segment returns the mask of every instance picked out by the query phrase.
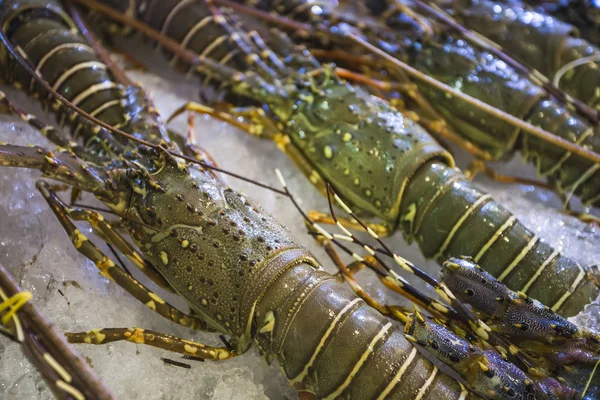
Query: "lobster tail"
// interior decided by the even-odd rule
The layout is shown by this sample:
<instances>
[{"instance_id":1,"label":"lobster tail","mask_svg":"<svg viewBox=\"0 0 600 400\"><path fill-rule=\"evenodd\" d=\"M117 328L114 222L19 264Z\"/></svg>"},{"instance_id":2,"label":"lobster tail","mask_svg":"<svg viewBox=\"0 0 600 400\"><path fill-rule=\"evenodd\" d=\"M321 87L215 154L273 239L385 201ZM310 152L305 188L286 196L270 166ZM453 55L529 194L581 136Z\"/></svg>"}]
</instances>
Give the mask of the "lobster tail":
<instances>
[{"instance_id":1,"label":"lobster tail","mask_svg":"<svg viewBox=\"0 0 600 400\"><path fill-rule=\"evenodd\" d=\"M513 290L522 291L544 303L563 316L572 316L581 311L582 307L597 298L600 292L591 270L562 255L529 230L513 215L456 170L436 161L425 165L415 174L405 190L406 195L402 201L399 223L406 237L417 242L425 256L442 261L454 256L472 256L479 265Z\"/></svg>"},{"instance_id":2,"label":"lobster tail","mask_svg":"<svg viewBox=\"0 0 600 400\"><path fill-rule=\"evenodd\" d=\"M299 390L313 393L318 398L342 398L403 399L408 398L435 399L464 399L470 396L459 383L441 372L409 343L395 325L361 300L347 287L325 273L316 270L311 266L303 264L286 271L268 290L256 309L258 333L256 339L260 349L278 359L286 375Z\"/></svg>"}]
</instances>

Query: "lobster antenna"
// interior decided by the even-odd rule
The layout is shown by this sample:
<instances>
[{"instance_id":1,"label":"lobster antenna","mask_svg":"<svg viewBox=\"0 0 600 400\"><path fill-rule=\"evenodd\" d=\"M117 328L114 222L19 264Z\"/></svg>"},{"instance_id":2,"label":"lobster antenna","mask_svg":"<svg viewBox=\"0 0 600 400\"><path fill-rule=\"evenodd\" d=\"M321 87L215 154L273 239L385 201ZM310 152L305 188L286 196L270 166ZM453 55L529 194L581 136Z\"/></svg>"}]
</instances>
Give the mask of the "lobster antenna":
<instances>
[{"instance_id":1,"label":"lobster antenna","mask_svg":"<svg viewBox=\"0 0 600 400\"><path fill-rule=\"evenodd\" d=\"M131 135L119 129L115 128L92 116L73 104L50 86L48 82L39 75L31 65L20 47L15 48L0 28L0 40L4 45L8 51L27 72L33 79L69 109L91 122L96 124L113 133L126 138L134 142L165 152L174 157L182 159L193 164L198 164L204 168L216 171L269 190L282 195L286 195L285 192L265 184L215 166L210 165L198 160L170 150L166 149L161 146L144 140Z\"/></svg>"},{"instance_id":2,"label":"lobster antenna","mask_svg":"<svg viewBox=\"0 0 600 400\"><path fill-rule=\"evenodd\" d=\"M310 32L315 28L309 24L302 23L280 15L279 14L275 15L247 6L226 0L213 0L214 3L231 8L234 10L240 11L245 14L252 16L295 30L299 30L307 32Z\"/></svg>"},{"instance_id":3,"label":"lobster antenna","mask_svg":"<svg viewBox=\"0 0 600 400\"><path fill-rule=\"evenodd\" d=\"M356 215L341 199L334 191L331 185L327 181L327 195L329 206L331 216L336 224L347 236L349 240L361 246L379 262L391 276L399 277L394 271L381 261L374 250L359 239L343 226L338 220L334 210L331 198L332 193L337 202L343 210L361 225L373 239L377 241L394 260L402 269L418 277L427 283L434 287L435 291L450 304L458 310L462 317L468 320L479 320L460 302L459 302L446 285L431 276L407 260L392 252L389 248L372 229L359 219ZM482 331L477 335L486 339L488 335Z\"/></svg>"},{"instance_id":4,"label":"lobster antenna","mask_svg":"<svg viewBox=\"0 0 600 400\"><path fill-rule=\"evenodd\" d=\"M299 212L307 223L313 228L316 234L324 237L358 262L363 264L373 271L383 280L393 280L392 285L394 289L398 289L403 296L420 303L425 307L444 317L448 317L453 319L457 318L455 310L424 294L410 284L410 283L386 266L384 262L376 257L370 250L369 246L363 246L377 261L382 267L374 264L368 261L342 244L339 240L354 242L349 236L336 234L331 234L318 224L316 223L302 210L294 196L292 196L280 171L276 168L275 172L282 186L287 193L294 206Z\"/></svg>"},{"instance_id":5,"label":"lobster antenna","mask_svg":"<svg viewBox=\"0 0 600 400\"><path fill-rule=\"evenodd\" d=\"M600 163L600 154L582 147L550 133L527 122L508 114L501 110L477 99L424 74L405 63L388 54L382 50L350 32L344 34L353 41L382 57L398 67L403 69L409 75L424 82L429 85L458 98L486 112L492 116L498 118L507 122L534 136L576 155L589 160L595 163Z\"/></svg>"},{"instance_id":6,"label":"lobster antenna","mask_svg":"<svg viewBox=\"0 0 600 400\"><path fill-rule=\"evenodd\" d=\"M600 364L600 360L598 360L595 365L586 384L585 388L581 396L583 398L585 398L585 394L586 394L589 388L592 381L592 379L596 373L596 371L598 367Z\"/></svg>"},{"instance_id":7,"label":"lobster antenna","mask_svg":"<svg viewBox=\"0 0 600 400\"><path fill-rule=\"evenodd\" d=\"M101 45L96 36L88 28L77 8L70 0L66 0L66 7L73 20L82 34L98 56L109 68L110 72L114 75L117 81L124 85L130 86L134 86L135 84L126 74L123 69L118 67L108 53L105 47Z\"/></svg>"},{"instance_id":8,"label":"lobster antenna","mask_svg":"<svg viewBox=\"0 0 600 400\"><path fill-rule=\"evenodd\" d=\"M392 252L389 248L380 238L377 234L362 221L356 215L341 199L334 191L331 185L327 182L327 191L330 210L332 217L338 226L348 235L350 240L362 246L379 261L373 249L369 249L349 231L342 226L337 219L331 202L330 193L332 193L336 201L342 209L358 222L369 234L373 238L377 241L394 260L400 266L408 272L415 275L435 288L436 293L455 309L462 321L467 323L475 334L486 342L491 338L493 344L502 346L513 355L515 356L529 369L534 368L534 362L516 347L497 335L467 307L455 297L451 290L442 282L434 278L407 260ZM382 264L390 272L389 267Z\"/></svg>"},{"instance_id":9,"label":"lobster antenna","mask_svg":"<svg viewBox=\"0 0 600 400\"><path fill-rule=\"evenodd\" d=\"M80 400L90 399L111 400L115 398L99 379L78 355L72 351L63 338L57 335L50 325L31 303L25 302L12 317L17 331L13 336L21 345L26 355L39 370L44 378L57 396L61 398L70 398ZM25 293L2 265L0 265L0 303L17 295Z\"/></svg>"},{"instance_id":10,"label":"lobster antenna","mask_svg":"<svg viewBox=\"0 0 600 400\"><path fill-rule=\"evenodd\" d=\"M546 91L569 104L573 105L575 109L587 117L589 121L597 125L599 121L599 113L580 100L569 95L562 89L558 87L558 81L552 82L540 72L520 61L496 43L465 27L436 5L430 5L420 0L414 0L417 6L443 23L456 30L461 34L469 41L488 51L521 73L523 73L536 83L540 84Z\"/></svg>"}]
</instances>

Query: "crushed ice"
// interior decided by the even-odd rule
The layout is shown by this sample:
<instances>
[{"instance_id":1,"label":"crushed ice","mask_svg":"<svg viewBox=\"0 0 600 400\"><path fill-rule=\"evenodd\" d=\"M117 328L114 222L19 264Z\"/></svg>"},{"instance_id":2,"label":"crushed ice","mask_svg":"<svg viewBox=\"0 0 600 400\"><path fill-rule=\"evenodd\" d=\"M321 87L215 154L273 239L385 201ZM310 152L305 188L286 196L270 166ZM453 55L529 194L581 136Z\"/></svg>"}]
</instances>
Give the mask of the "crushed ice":
<instances>
[{"instance_id":1,"label":"crushed ice","mask_svg":"<svg viewBox=\"0 0 600 400\"><path fill-rule=\"evenodd\" d=\"M141 327L170 333L211 344L220 344L214 335L192 333L166 321L135 301L122 290L99 275L91 262L79 255L35 188L39 172L4 168L0 173L0 263L8 267L25 288L33 292L36 305L62 331L77 331L100 327ZM127 343L115 343L104 346L76 345L77 349L119 398L170 399L292 399L297 397L276 365L268 367L255 350L234 359L223 362L194 363L190 370L164 364L159 357L178 358L161 350ZM222 167L276 186L275 167L281 169L292 192L302 195L304 209L327 209L326 201L296 169L292 162L271 143L250 137L222 123L200 117L196 121L196 142L208 150ZM554 196L534 188L498 184L480 179L482 186L519 217L528 226L567 255L587 265L596 264L600 247L600 230L563 215L544 203L558 204ZM17 347L0 337L0 399L50 399L52 394ZM289 203L273 193L227 177L228 182L259 202L293 232L298 240L315 254L330 272L332 267L325 254L305 232L302 221ZM180 76L161 72L161 78L148 73L133 72L132 76L149 89L164 118L187 99L198 98L197 90ZM30 143L49 145L38 133L14 116L0 115L0 141L23 145ZM440 269L435 263L425 261L415 246L406 246L399 234L388 240L401 255L431 271ZM398 301L368 273L361 273L366 287L376 297L392 302ZM596 302L576 319L583 325L599 328L600 303ZM7 89L8 95L28 111L43 117L44 113L22 94ZM531 169L516 159L500 170L532 175ZM171 124L172 128L184 133L186 118L180 117ZM79 224L80 229L89 235L89 227Z\"/></svg>"}]
</instances>

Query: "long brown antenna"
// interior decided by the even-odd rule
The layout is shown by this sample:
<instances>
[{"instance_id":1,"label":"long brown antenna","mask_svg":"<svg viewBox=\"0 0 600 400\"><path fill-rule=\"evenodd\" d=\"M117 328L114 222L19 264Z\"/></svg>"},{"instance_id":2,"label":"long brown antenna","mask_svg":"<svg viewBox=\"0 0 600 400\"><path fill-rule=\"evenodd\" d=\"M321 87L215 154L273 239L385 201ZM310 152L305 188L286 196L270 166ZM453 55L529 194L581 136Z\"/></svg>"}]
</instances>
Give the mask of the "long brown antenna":
<instances>
[{"instance_id":1,"label":"long brown antenna","mask_svg":"<svg viewBox=\"0 0 600 400\"><path fill-rule=\"evenodd\" d=\"M560 99L572 105L579 112L585 116L588 120L594 124L599 124L599 116L597 111L580 100L569 95L537 70L527 66L494 42L465 27L441 9L436 5L430 5L420 0L415 0L416 6L428 13L441 22L456 30L461 34L469 41L488 51L518 71L542 86L546 91Z\"/></svg>"},{"instance_id":2,"label":"long brown antenna","mask_svg":"<svg viewBox=\"0 0 600 400\"><path fill-rule=\"evenodd\" d=\"M473 97L451 87L439 81L424 74L405 63L397 59L352 33L348 32L345 36L402 69L409 75L453 96L474 106L486 112L495 117L505 121L536 137L583 158L585 158L595 163L600 163L600 154L596 153L564 139L513 116Z\"/></svg>"}]
</instances>

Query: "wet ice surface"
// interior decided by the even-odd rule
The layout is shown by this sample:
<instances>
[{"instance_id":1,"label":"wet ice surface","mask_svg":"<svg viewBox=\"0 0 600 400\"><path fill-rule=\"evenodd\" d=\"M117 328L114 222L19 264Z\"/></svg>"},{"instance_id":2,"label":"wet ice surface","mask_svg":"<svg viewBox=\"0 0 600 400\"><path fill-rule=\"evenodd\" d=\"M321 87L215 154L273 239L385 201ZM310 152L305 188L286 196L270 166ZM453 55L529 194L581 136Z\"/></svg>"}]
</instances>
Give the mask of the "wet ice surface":
<instances>
[{"instance_id":1,"label":"wet ice surface","mask_svg":"<svg viewBox=\"0 0 600 400\"><path fill-rule=\"evenodd\" d=\"M79 331L99 327L141 327L174 334L218 346L219 342L213 335L192 333L166 321L128 296L124 291L98 274L93 264L77 253L59 224L35 188L39 172L3 168L0 172L0 260L20 281L23 287L33 292L36 305L62 331ZM104 346L79 345L75 347L119 398L170 399L292 399L297 397L276 365L268 367L254 350L234 359L223 362L194 363L189 370L163 364L159 357L179 358L161 350L128 343L117 343ZM201 117L196 120L196 142L209 151L221 166L251 178L277 186L274 168L281 168L293 193L301 194L303 208L326 210L326 201L295 168L291 161L271 143L252 138L220 122ZM527 226L565 254L587 265L597 264L600 245L600 230L563 215L544 203L557 204L556 199L548 193L527 186L503 185L479 179L480 184L522 220ZM0 337L0 399L51 399L50 392L16 346ZM301 219L289 202L272 193L237 180L225 178L230 184L259 202L293 232L299 241L314 253L330 272L333 266L312 239L306 235ZM152 74L135 72L131 74L151 91L157 105L164 118L187 99L196 98L195 82L186 81L179 76L169 75L160 79ZM23 145L30 143L51 146L39 134L15 117L0 115L0 141ZM415 246L406 246L400 234L387 240L398 253L431 271L440 270L434 262L425 262ZM366 288L377 297L396 302L369 273L361 273ZM600 327L599 304L591 305L577 320L588 326ZM29 111L39 115L44 113L21 94L9 89L9 95ZM501 168L503 172L515 171L520 174L531 174L531 170L516 159ZM185 118L179 118L171 124L172 128L184 133ZM80 229L89 235L89 228L79 224Z\"/></svg>"}]
</instances>

